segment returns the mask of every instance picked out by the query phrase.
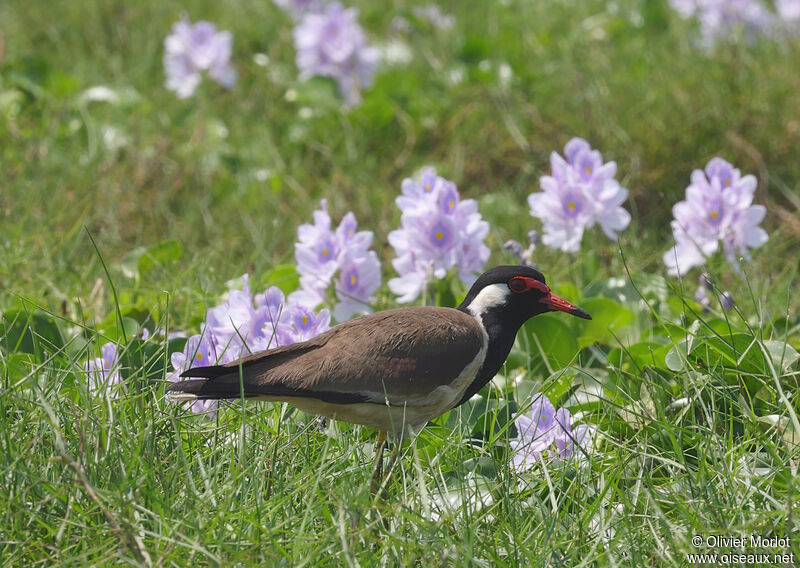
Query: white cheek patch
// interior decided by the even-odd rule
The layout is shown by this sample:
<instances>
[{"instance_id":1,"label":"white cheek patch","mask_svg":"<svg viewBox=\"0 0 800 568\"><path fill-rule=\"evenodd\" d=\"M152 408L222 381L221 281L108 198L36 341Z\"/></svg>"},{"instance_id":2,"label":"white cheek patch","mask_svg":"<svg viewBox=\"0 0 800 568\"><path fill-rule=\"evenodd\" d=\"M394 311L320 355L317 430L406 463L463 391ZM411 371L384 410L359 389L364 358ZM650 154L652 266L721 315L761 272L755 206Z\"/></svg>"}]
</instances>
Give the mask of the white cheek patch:
<instances>
[{"instance_id":1,"label":"white cheek patch","mask_svg":"<svg viewBox=\"0 0 800 568\"><path fill-rule=\"evenodd\" d=\"M507 284L492 284L483 288L467 307L467 309L473 316L478 317L490 309L506 304L511 293Z\"/></svg>"}]
</instances>

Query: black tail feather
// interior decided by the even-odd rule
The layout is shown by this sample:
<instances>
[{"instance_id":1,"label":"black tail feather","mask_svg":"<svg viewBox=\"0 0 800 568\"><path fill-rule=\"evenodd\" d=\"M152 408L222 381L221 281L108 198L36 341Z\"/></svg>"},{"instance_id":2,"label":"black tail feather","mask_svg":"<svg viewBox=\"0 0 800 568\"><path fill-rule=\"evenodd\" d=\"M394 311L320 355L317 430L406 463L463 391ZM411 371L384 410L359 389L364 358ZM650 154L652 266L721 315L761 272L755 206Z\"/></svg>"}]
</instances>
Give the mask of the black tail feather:
<instances>
[{"instance_id":1,"label":"black tail feather","mask_svg":"<svg viewBox=\"0 0 800 568\"><path fill-rule=\"evenodd\" d=\"M187 370L180 375L181 378L201 378L210 379L231 373L231 368L221 365L215 365L213 366L206 366L194 367Z\"/></svg>"},{"instance_id":2,"label":"black tail feather","mask_svg":"<svg viewBox=\"0 0 800 568\"><path fill-rule=\"evenodd\" d=\"M176 393L182 393L198 395L200 394L207 381L206 379L201 379L197 380L191 380L179 381L172 384L167 388L167 392Z\"/></svg>"}]
</instances>

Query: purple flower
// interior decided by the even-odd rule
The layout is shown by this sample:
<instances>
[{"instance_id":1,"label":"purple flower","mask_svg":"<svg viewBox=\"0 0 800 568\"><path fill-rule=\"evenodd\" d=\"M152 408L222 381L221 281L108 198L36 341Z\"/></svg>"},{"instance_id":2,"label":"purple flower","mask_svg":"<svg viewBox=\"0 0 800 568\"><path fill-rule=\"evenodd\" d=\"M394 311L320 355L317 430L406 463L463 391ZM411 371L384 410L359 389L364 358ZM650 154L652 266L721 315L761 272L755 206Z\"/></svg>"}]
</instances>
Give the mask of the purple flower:
<instances>
[{"instance_id":1,"label":"purple flower","mask_svg":"<svg viewBox=\"0 0 800 568\"><path fill-rule=\"evenodd\" d=\"M724 310L729 311L733 309L735 305L735 302L732 295L729 291L724 291L720 296L720 303Z\"/></svg>"},{"instance_id":2,"label":"purple flower","mask_svg":"<svg viewBox=\"0 0 800 568\"><path fill-rule=\"evenodd\" d=\"M313 76L327 76L336 80L348 106L356 106L361 100L360 89L370 86L379 61L379 53L377 49L367 45L366 37L358 22L358 10L354 8L345 9L339 2L328 5L323 11L316 13L306 13L293 32L296 51L296 59L300 80L306 80Z\"/></svg>"},{"instance_id":3,"label":"purple flower","mask_svg":"<svg viewBox=\"0 0 800 568\"><path fill-rule=\"evenodd\" d=\"M775 6L777 13L782 20L793 22L800 21L800 0L775 0Z\"/></svg>"},{"instance_id":4,"label":"purple flower","mask_svg":"<svg viewBox=\"0 0 800 568\"><path fill-rule=\"evenodd\" d=\"M256 312L254 301L249 289L248 280L246 273L243 277L243 290L234 290L230 291L224 303L208 310L206 318L206 326L211 335L219 340L226 353L230 351L234 358L248 354L251 350L250 345L261 332L257 325Z\"/></svg>"},{"instance_id":5,"label":"purple flower","mask_svg":"<svg viewBox=\"0 0 800 568\"><path fill-rule=\"evenodd\" d=\"M534 466L541 456L554 441L554 430L556 411L550 400L545 395L541 394L534 398L532 405L527 413L518 415L514 421L518 436L510 441L510 447L512 451L512 461L514 468L520 471L527 470Z\"/></svg>"},{"instance_id":6,"label":"purple flower","mask_svg":"<svg viewBox=\"0 0 800 568\"><path fill-rule=\"evenodd\" d=\"M202 21L193 24L185 17L180 21L174 24L172 32L165 40L164 64L166 76L166 88L175 92L179 98L187 98L193 95L202 78L202 72L207 71L210 78L225 87L230 88L236 83L236 73L230 62L233 38L229 31L218 32L216 26L210 22Z\"/></svg>"},{"instance_id":7,"label":"purple flower","mask_svg":"<svg viewBox=\"0 0 800 568\"><path fill-rule=\"evenodd\" d=\"M713 287L706 274L702 274L699 278L699 285L695 293L695 299L701 306L703 312L709 312L711 308L711 300L708 295L708 292L713 291Z\"/></svg>"},{"instance_id":8,"label":"purple flower","mask_svg":"<svg viewBox=\"0 0 800 568\"><path fill-rule=\"evenodd\" d=\"M288 318L288 309L284 293L277 286L272 286L262 293L254 296L256 306L254 327L259 331L251 347L254 352L266 350L280 345L282 339L279 335L279 330Z\"/></svg>"},{"instance_id":9,"label":"purple flower","mask_svg":"<svg viewBox=\"0 0 800 568\"><path fill-rule=\"evenodd\" d=\"M391 291L400 296L399 302L404 303L412 301L418 297L427 282L434 278L443 278L451 268L455 267L461 280L467 284L471 284L488 259L490 252L484 241L489 231L489 224L481 218L476 200L461 200L456 184L436 175L434 168L424 168L418 180L407 179L401 184L402 195L395 200L402 213L400 229L391 232L388 238L397 255L392 264L400 276L389 281Z\"/></svg>"},{"instance_id":10,"label":"purple flower","mask_svg":"<svg viewBox=\"0 0 800 568\"><path fill-rule=\"evenodd\" d=\"M583 139L573 138L564 147L564 159L554 151L551 155L551 165L552 175L539 178L542 192L531 194L528 199L531 215L542 220L544 231L542 244L567 252L578 252L584 231L598 223L609 239L616 239L618 232L624 230L630 222L630 215L621 205L627 198L628 192L615 179L617 168L615 161L604 163L601 154L595 150Z\"/></svg>"},{"instance_id":11,"label":"purple flower","mask_svg":"<svg viewBox=\"0 0 800 568\"><path fill-rule=\"evenodd\" d=\"M349 319L357 313L372 313L369 303L372 296L379 287L381 279L380 270L380 263L374 251L369 251L364 255L346 255L342 262L336 286L336 292L339 302L335 305L333 313L336 320L341 322Z\"/></svg>"},{"instance_id":12,"label":"purple flower","mask_svg":"<svg viewBox=\"0 0 800 568\"><path fill-rule=\"evenodd\" d=\"M313 13L321 11L325 3L323 0L273 0L274 4L287 13L295 20L299 20L308 13Z\"/></svg>"},{"instance_id":13,"label":"purple flower","mask_svg":"<svg viewBox=\"0 0 800 568\"><path fill-rule=\"evenodd\" d=\"M529 245L527 249L524 249L522 244L515 240L510 240L505 243L503 248L513 256L516 258L519 264L535 268L536 266L532 259L539 239L537 231L532 230L528 232Z\"/></svg>"},{"instance_id":14,"label":"purple flower","mask_svg":"<svg viewBox=\"0 0 800 568\"><path fill-rule=\"evenodd\" d=\"M184 371L193 368L215 365L221 362L217 354L217 346L211 333L205 330L204 333L189 337L182 352L172 353L170 359L174 371L166 376L172 382L183 380L180 376ZM188 404L194 413L207 413L212 417L216 414L220 401L212 400L197 400Z\"/></svg>"},{"instance_id":15,"label":"purple flower","mask_svg":"<svg viewBox=\"0 0 800 568\"><path fill-rule=\"evenodd\" d=\"M344 216L336 229L332 230L330 217L327 212L324 199L319 210L314 212L315 225L303 225L297 229L299 242L295 245L295 254L300 281L300 288L289 296L290 303L304 305L313 309L327 300L327 291L338 271L335 288L340 302L333 308L336 319L341 322L360 312L370 312L369 302L372 295L380 286L380 264L374 251L369 250L373 240L372 231L358 231L357 221L353 213L349 212Z\"/></svg>"},{"instance_id":16,"label":"purple flower","mask_svg":"<svg viewBox=\"0 0 800 568\"><path fill-rule=\"evenodd\" d=\"M531 215L542 219L544 231L542 242L547 246L569 252L577 252L580 248L584 230L592 225L594 213L594 205L584 185L573 182L561 182L550 176L543 176L540 181L543 192L531 194L528 199Z\"/></svg>"},{"instance_id":17,"label":"purple flower","mask_svg":"<svg viewBox=\"0 0 800 568\"><path fill-rule=\"evenodd\" d=\"M672 230L676 245L664 254L663 260L671 275L684 274L693 267L702 264L721 247L728 261L738 270L738 255L749 260L749 249L760 247L768 240L768 235L759 225L767 212L763 205L751 205L757 184L756 178L752 175L742 176L739 170L720 158L714 158L707 165L705 171L695 170L691 177L691 183L686 190L686 199L673 206Z\"/></svg>"},{"instance_id":18,"label":"purple flower","mask_svg":"<svg viewBox=\"0 0 800 568\"><path fill-rule=\"evenodd\" d=\"M749 40L760 32L767 30L776 22L773 15L760 0L670 0L671 5L684 18L697 17L700 24L703 45L712 46L716 41L728 39L744 33Z\"/></svg>"},{"instance_id":19,"label":"purple flower","mask_svg":"<svg viewBox=\"0 0 800 568\"><path fill-rule=\"evenodd\" d=\"M298 227L298 241L295 245L295 255L301 288L290 296L290 302L314 307L324 302L326 289L330 284L332 278L339 266L340 243L335 232L331 228L331 219L327 211L327 202L323 199L321 203L321 209L313 212L314 224L304 224Z\"/></svg>"},{"instance_id":20,"label":"purple flower","mask_svg":"<svg viewBox=\"0 0 800 568\"><path fill-rule=\"evenodd\" d=\"M539 394L534 399L529 411L516 417L515 422L517 437L509 441L509 445L512 452L512 466L518 471L525 471L533 467L541 458L554 459L566 459L574 456L576 443L582 454L587 453L593 437L593 427L586 425L571 426L572 418L568 410L563 408L557 410L545 395Z\"/></svg>"},{"instance_id":21,"label":"purple flower","mask_svg":"<svg viewBox=\"0 0 800 568\"><path fill-rule=\"evenodd\" d=\"M288 308L287 317L278 330L281 345L285 345L310 339L330 328L330 312L324 309L317 313L308 307L295 305Z\"/></svg>"},{"instance_id":22,"label":"purple flower","mask_svg":"<svg viewBox=\"0 0 800 568\"><path fill-rule=\"evenodd\" d=\"M180 374L189 368L228 363L244 355L309 339L330 328L330 313L325 309L316 314L312 307L294 303L287 304L283 292L274 286L253 297L250 293L247 274L243 277L244 289L230 292L224 303L209 310L202 333L189 338L183 351L171 354L173 372L166 377L172 381L180 380ZM194 401L191 409L196 412L216 412L217 401Z\"/></svg>"},{"instance_id":23,"label":"purple flower","mask_svg":"<svg viewBox=\"0 0 800 568\"><path fill-rule=\"evenodd\" d=\"M108 342L101 347L101 357L92 359L88 361L84 364L84 368L87 374L88 383L90 391L94 393L99 393L103 391L111 385L121 383L122 381L117 364L117 347L114 343Z\"/></svg>"},{"instance_id":24,"label":"purple flower","mask_svg":"<svg viewBox=\"0 0 800 568\"><path fill-rule=\"evenodd\" d=\"M436 28L442 30L448 30L452 28L455 20L453 16L442 12L438 5L434 4L429 5L424 7L420 6L413 7L413 13L416 17L427 21Z\"/></svg>"}]
</instances>

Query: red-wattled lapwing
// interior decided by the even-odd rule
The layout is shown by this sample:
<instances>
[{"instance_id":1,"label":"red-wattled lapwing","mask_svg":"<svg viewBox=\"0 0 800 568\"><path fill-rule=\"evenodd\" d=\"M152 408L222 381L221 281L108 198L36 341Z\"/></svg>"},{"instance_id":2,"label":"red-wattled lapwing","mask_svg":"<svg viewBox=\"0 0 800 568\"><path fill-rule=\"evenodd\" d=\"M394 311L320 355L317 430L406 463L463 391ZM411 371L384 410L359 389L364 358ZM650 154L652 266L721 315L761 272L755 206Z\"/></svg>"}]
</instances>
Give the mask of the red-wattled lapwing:
<instances>
[{"instance_id":1,"label":"red-wattled lapwing","mask_svg":"<svg viewBox=\"0 0 800 568\"><path fill-rule=\"evenodd\" d=\"M552 293L541 273L527 266L499 266L489 270L478 278L458 308L430 307L406 307L371 314L340 324L310 340L258 353L224 365L188 369L182 376L195 379L174 383L168 389L173 400L228 399L241 397L242 388L245 398L287 402L309 413L376 428L381 432L380 453L387 433L397 438L416 433L431 419L465 402L493 378L508 356L520 327L531 317L550 311L562 311L586 319L592 319L587 312Z\"/></svg>"}]
</instances>

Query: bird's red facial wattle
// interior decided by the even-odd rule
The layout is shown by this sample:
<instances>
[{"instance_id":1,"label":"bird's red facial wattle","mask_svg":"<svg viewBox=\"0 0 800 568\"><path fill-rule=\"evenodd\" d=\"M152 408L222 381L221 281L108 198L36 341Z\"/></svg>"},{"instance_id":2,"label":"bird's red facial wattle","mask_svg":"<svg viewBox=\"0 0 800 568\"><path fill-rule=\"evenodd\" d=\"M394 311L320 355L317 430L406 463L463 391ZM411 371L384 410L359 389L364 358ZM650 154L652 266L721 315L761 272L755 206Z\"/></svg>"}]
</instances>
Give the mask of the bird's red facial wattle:
<instances>
[{"instance_id":1,"label":"bird's red facial wattle","mask_svg":"<svg viewBox=\"0 0 800 568\"><path fill-rule=\"evenodd\" d=\"M551 311L560 311L568 313L584 319L592 319L590 314L581 308L554 294L547 285L537 279L524 276L516 276L510 280L508 285L510 290L516 294L520 294L535 290L539 292L542 296L538 301L545 305Z\"/></svg>"}]
</instances>

